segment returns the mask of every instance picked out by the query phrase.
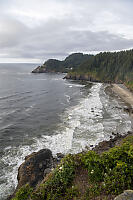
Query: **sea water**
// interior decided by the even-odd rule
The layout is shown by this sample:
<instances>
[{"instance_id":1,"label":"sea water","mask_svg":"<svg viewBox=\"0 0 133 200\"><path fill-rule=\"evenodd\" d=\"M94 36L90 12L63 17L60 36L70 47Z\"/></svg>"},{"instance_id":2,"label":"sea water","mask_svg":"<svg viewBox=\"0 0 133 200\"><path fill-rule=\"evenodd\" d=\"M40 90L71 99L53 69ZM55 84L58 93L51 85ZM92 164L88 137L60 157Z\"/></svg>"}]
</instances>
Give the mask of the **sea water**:
<instances>
[{"instance_id":1,"label":"sea water","mask_svg":"<svg viewBox=\"0 0 133 200\"><path fill-rule=\"evenodd\" d=\"M88 83L65 80L63 78L66 74L32 74L31 71L38 65L34 64L0 64L0 200L4 200L9 195L13 192L17 184L17 178L18 168L28 154L43 148L49 148L52 152L54 156L60 152L64 154L80 152L85 149L95 145L104 140L109 140L112 132L124 134L131 129L131 120L127 113L123 112L124 102L107 90L108 85L100 83Z\"/></svg>"}]
</instances>

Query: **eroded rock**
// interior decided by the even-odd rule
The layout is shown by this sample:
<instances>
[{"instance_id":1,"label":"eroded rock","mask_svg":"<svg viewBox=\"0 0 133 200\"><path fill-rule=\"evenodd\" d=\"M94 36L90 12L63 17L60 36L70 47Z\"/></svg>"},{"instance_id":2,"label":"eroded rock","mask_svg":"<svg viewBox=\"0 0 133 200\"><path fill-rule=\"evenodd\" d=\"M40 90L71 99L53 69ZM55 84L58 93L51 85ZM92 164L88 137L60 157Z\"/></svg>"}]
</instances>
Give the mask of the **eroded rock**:
<instances>
[{"instance_id":1,"label":"eroded rock","mask_svg":"<svg viewBox=\"0 0 133 200\"><path fill-rule=\"evenodd\" d=\"M31 154L25 158L25 162L21 164L18 170L18 174L17 178L18 180L18 184L17 189L18 189L24 185L28 183L31 187L35 187L38 183L42 181L44 177L47 173L46 172L48 168L50 173L50 170L53 166L53 159L52 152L48 149L43 149L38 152L35 152Z\"/></svg>"}]
</instances>

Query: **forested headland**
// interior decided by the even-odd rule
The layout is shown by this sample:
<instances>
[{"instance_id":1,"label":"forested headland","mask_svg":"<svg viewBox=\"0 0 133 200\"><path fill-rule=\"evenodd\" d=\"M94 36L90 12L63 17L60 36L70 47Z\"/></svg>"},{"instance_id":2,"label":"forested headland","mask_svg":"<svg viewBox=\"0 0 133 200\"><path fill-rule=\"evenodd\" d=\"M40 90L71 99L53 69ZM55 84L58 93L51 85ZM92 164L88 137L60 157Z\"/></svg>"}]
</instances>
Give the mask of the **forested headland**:
<instances>
[{"instance_id":1,"label":"forested headland","mask_svg":"<svg viewBox=\"0 0 133 200\"><path fill-rule=\"evenodd\" d=\"M44 65L37 67L34 71L33 69L33 73L54 72L63 72L67 73L66 79L67 78L78 80L84 80L82 79L89 80L102 82L115 83L123 83L129 88L133 91L133 50L125 50L127 51L113 52L106 52L100 53L94 56L95 55L90 55L79 53L75 53L68 56L65 60L61 61L54 59L50 59L43 64Z\"/></svg>"}]
</instances>

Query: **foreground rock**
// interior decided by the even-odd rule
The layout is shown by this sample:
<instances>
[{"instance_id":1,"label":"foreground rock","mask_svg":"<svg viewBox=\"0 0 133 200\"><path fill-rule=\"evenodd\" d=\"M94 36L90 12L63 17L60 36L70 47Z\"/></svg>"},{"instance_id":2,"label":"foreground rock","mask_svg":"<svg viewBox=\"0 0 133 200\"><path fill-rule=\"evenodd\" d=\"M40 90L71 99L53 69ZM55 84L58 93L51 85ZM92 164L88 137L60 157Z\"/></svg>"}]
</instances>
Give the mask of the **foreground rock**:
<instances>
[{"instance_id":1,"label":"foreground rock","mask_svg":"<svg viewBox=\"0 0 133 200\"><path fill-rule=\"evenodd\" d=\"M24 185L28 183L31 187L35 187L39 182L41 182L46 174L46 172L49 172L52 167L53 169L53 159L52 152L48 149L43 149L38 152L35 152L25 158L25 162L21 164L18 170L18 174L17 178L18 180L18 184L17 189L18 189Z\"/></svg>"},{"instance_id":2,"label":"foreground rock","mask_svg":"<svg viewBox=\"0 0 133 200\"><path fill-rule=\"evenodd\" d=\"M133 190L125 190L127 191L123 191L125 192L121 194L114 199L115 200L133 200Z\"/></svg>"},{"instance_id":3,"label":"foreground rock","mask_svg":"<svg viewBox=\"0 0 133 200\"><path fill-rule=\"evenodd\" d=\"M18 174L17 178L18 180L18 184L16 189L12 196L10 196L6 199L8 200L12 199L17 191L19 189L26 184L29 184L31 187L36 188L37 185L44 179L46 175L50 173L52 169L56 167L60 162L60 161L64 156L63 154L59 153L57 154L56 158L53 158L52 153L49 149L43 149L37 152L34 152L31 154L25 157L25 161L21 164L18 170Z\"/></svg>"}]
</instances>

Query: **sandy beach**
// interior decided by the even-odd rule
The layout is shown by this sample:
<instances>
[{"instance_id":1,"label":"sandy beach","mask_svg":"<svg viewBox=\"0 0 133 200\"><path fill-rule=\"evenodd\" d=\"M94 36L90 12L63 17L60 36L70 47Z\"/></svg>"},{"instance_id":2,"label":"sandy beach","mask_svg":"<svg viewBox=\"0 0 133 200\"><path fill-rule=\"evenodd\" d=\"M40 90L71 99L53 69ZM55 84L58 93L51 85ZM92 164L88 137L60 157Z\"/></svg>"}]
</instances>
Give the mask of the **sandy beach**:
<instances>
[{"instance_id":1,"label":"sandy beach","mask_svg":"<svg viewBox=\"0 0 133 200\"><path fill-rule=\"evenodd\" d=\"M112 86L113 93L114 92L119 95L119 97L123 99L130 107L131 108L133 109L133 93L132 93L127 89L125 89L121 87L117 84L112 84L113 88Z\"/></svg>"}]
</instances>

